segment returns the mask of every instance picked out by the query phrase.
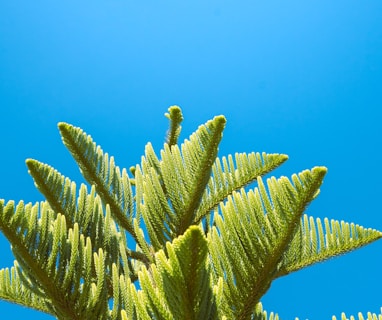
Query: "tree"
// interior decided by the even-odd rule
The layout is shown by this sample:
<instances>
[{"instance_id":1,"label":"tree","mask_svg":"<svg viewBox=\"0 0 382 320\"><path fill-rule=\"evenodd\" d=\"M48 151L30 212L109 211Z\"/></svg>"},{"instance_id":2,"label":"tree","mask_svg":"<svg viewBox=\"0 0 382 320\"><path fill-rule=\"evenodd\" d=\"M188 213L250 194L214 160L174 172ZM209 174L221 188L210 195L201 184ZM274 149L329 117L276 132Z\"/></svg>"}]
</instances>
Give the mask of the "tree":
<instances>
[{"instance_id":1,"label":"tree","mask_svg":"<svg viewBox=\"0 0 382 320\"><path fill-rule=\"evenodd\" d=\"M58 123L63 142L73 156L89 186L82 184L78 189L76 184L48 165L32 159L25 161L36 186L47 200L36 204L0 200L0 228L10 243L15 257L14 267L0 270L0 298L50 314L59 319L277 319L277 314L264 312L260 300L268 290L273 280L313 264L350 251L370 243L382 237L382 232L343 222L315 219L304 214L309 203L317 197L326 172L326 167L316 167L294 175L289 179L285 177L264 179L262 177L286 161L288 156L281 154L250 153L218 158L218 148L226 122L224 116L217 116L200 127L179 146L178 142L183 116L180 108L174 105L165 116L171 121L166 141L159 157L148 142L141 164L126 170L117 166L113 158L106 153L81 129L66 123ZM251 189L245 187L255 182L257 186ZM376 319L377 315L368 314L368 319Z\"/></svg>"}]
</instances>

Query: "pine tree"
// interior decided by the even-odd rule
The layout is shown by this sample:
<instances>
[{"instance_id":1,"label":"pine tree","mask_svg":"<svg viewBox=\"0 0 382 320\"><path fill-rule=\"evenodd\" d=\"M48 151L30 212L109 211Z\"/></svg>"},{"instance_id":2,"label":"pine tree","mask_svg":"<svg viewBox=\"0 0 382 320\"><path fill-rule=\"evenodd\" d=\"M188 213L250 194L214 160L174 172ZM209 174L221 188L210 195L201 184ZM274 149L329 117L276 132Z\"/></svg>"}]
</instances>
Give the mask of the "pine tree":
<instances>
[{"instance_id":1,"label":"pine tree","mask_svg":"<svg viewBox=\"0 0 382 320\"><path fill-rule=\"evenodd\" d=\"M311 265L364 246L382 237L382 232L341 221L316 219L304 213L307 207L317 196L326 173L326 167L317 167L286 177L263 179L265 175L288 160L285 154L243 153L218 158L218 148L226 122L224 116L217 116L200 127L179 146L178 142L183 116L180 107L171 106L166 114L170 124L163 150L156 154L151 144L147 144L140 164L128 169L118 167L113 158L106 153L81 129L66 123L58 123L63 142L74 158L88 184L77 185L50 166L33 159L25 161L36 186L47 200L36 204L0 200L0 229L9 241L15 258L14 266L0 270L0 299L45 312L58 319L267 319L279 319L278 314L265 312L260 301L269 288L273 280ZM367 319L382 319L382 314L368 314ZM366 319L360 313L357 319Z\"/></svg>"}]
</instances>

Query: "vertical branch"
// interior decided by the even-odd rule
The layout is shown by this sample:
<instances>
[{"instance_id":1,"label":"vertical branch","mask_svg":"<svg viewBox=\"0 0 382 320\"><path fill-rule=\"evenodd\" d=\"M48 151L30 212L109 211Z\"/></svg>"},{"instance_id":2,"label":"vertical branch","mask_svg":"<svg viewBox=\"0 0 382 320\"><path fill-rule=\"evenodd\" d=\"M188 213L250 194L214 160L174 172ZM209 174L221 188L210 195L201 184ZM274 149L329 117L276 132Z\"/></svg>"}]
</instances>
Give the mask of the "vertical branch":
<instances>
[{"instance_id":1,"label":"vertical branch","mask_svg":"<svg viewBox=\"0 0 382 320\"><path fill-rule=\"evenodd\" d=\"M170 121L170 125L169 129L167 133L166 142L169 146L176 145L181 131L181 125L180 125L183 120L183 116L180 107L176 106L172 106L168 108L169 113L165 113L165 115Z\"/></svg>"}]
</instances>

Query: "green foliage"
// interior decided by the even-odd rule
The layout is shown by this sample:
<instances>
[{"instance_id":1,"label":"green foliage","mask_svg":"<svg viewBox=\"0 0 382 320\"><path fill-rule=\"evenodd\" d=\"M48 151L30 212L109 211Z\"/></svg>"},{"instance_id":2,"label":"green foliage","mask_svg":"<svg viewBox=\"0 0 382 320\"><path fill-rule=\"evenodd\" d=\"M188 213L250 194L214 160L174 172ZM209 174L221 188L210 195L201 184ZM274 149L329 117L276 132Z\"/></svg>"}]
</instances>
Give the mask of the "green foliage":
<instances>
[{"instance_id":1,"label":"green foliage","mask_svg":"<svg viewBox=\"0 0 382 320\"><path fill-rule=\"evenodd\" d=\"M16 260L13 267L0 270L0 298L50 314L58 319L232 319L277 320L280 316L263 310L261 299L275 279L308 266L366 245L382 237L382 232L341 221L315 219L305 214L306 208L317 196L327 170L318 166L290 177L262 178L286 161L287 155L259 153L238 154L217 158L218 148L226 122L224 116L217 116L200 127L179 146L178 142L183 116L179 107L171 106L166 115L170 122L166 141L158 156L151 144L147 144L140 164L130 168L130 176L127 170L116 165L113 157L109 157L83 130L66 123L58 125L63 142L72 155L89 185L82 184L78 189L76 184L53 168L36 160L28 159L26 163L35 185L47 200L36 204L0 200L0 229L9 241ZM382 315L370 314L365 318L359 313L358 319L382 319Z\"/></svg>"},{"instance_id":2,"label":"green foliage","mask_svg":"<svg viewBox=\"0 0 382 320\"><path fill-rule=\"evenodd\" d=\"M352 316L348 317L344 314L346 313L342 313L341 318L341 320L357 320L355 319L362 320L382 320L382 307L379 314L368 312L366 316L360 313L359 312L358 317L357 317ZM336 317L334 316L333 315L332 320L336 320Z\"/></svg>"}]
</instances>

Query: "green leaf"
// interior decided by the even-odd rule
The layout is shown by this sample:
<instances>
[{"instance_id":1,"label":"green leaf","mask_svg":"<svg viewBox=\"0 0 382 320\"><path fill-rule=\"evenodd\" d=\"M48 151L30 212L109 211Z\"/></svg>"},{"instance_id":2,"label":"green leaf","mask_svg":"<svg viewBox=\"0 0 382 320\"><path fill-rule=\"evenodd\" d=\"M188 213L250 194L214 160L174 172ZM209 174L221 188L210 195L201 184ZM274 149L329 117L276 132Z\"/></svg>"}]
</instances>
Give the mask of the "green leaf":
<instances>
[{"instance_id":1,"label":"green leaf","mask_svg":"<svg viewBox=\"0 0 382 320\"><path fill-rule=\"evenodd\" d=\"M217 116L213 120L209 121L204 125L199 127L197 131L190 136L190 140L185 140L181 147L180 151L176 145L170 148L165 145L165 149L161 153L162 159L161 170L165 187L168 192L174 211L179 218L176 235L180 235L184 233L187 228L195 222L196 212L199 206L207 184L210 178L211 168L217 156L218 148L226 122L224 116Z\"/></svg>"},{"instance_id":2,"label":"green leaf","mask_svg":"<svg viewBox=\"0 0 382 320\"><path fill-rule=\"evenodd\" d=\"M60 174L57 170L48 165L32 159L28 159L26 162L29 172L34 179L35 185L38 189L45 197L52 209L57 213L63 214L67 218L68 226L72 227L74 223L75 219L74 215L76 211L76 184L69 179Z\"/></svg>"},{"instance_id":3,"label":"green leaf","mask_svg":"<svg viewBox=\"0 0 382 320\"><path fill-rule=\"evenodd\" d=\"M191 226L184 234L166 245L168 258L163 251L159 251L156 255L155 260L155 265L151 266L152 277L149 272L145 267L139 274L139 277L142 289L151 309L154 318L163 319L217 319L217 311L206 262L208 251L207 241L204 236L200 228L196 226Z\"/></svg>"},{"instance_id":4,"label":"green leaf","mask_svg":"<svg viewBox=\"0 0 382 320\"><path fill-rule=\"evenodd\" d=\"M93 142L92 138L81 129L66 123L61 122L58 125L62 138L63 142L68 149L79 166L82 174L90 184L95 186L97 192L102 199L105 205L109 204L113 216L116 221L135 238L135 233L132 222L133 216L133 200L131 186L126 169L121 170L115 164L113 156L109 158L108 153L103 153L102 149Z\"/></svg>"},{"instance_id":5,"label":"green leaf","mask_svg":"<svg viewBox=\"0 0 382 320\"><path fill-rule=\"evenodd\" d=\"M0 270L0 299L26 307L28 307L48 314L52 314L52 311L50 307L51 302L49 298L45 297L40 294L33 292L29 287L25 286L23 281L20 278L18 271L17 272L18 266L17 261L15 261L15 266L11 268L5 268Z\"/></svg>"},{"instance_id":6,"label":"green leaf","mask_svg":"<svg viewBox=\"0 0 382 320\"><path fill-rule=\"evenodd\" d=\"M267 180L269 195L260 177L258 181L258 187L253 191L245 192L243 188L240 193L234 192L221 207L222 215L216 218L216 225L209 236L209 242L213 268L216 272L215 279L221 277L225 279L225 283L223 304L227 305L231 312L227 317L238 319L247 319L270 286L284 253L289 247L298 228L299 221L306 207L315 198L327 169L318 166L310 171L306 171L292 177L293 185L288 178L283 177L277 180L273 178Z\"/></svg>"},{"instance_id":7,"label":"green leaf","mask_svg":"<svg viewBox=\"0 0 382 320\"><path fill-rule=\"evenodd\" d=\"M289 158L283 154L249 153L251 154L239 153L235 153L235 161L231 155L230 155L221 159L217 158L212 168L212 175L203 196L202 202L197 213L197 222L207 215L234 191L246 186L253 182L260 176L264 175L278 167L285 162Z\"/></svg>"},{"instance_id":8,"label":"green leaf","mask_svg":"<svg viewBox=\"0 0 382 320\"><path fill-rule=\"evenodd\" d=\"M94 287L92 272L93 264L91 253L91 242L79 234L79 228L76 222L72 228L67 229L65 216L54 213L46 202L34 205L21 202L15 207L13 202L9 202L4 206L3 201L0 201L0 228L12 246L12 250L17 260L17 274L23 286L32 294L40 296L46 302L41 307L50 306L48 312L61 319L85 319L84 315L88 311L86 307L91 292ZM100 310L100 312L94 314L98 320L106 310ZM96 269L97 274L105 274L105 270ZM14 296L16 304L18 298Z\"/></svg>"},{"instance_id":9,"label":"green leaf","mask_svg":"<svg viewBox=\"0 0 382 320\"><path fill-rule=\"evenodd\" d=\"M211 168L216 158L219 144L225 124L225 117L219 116L203 125L182 144L180 149L177 145L170 146L166 143L161 153L161 161L157 157L149 143L146 148L146 155L142 160L142 164L135 169L137 202L137 217L142 216L147 228L150 239L155 251L164 248L167 241L171 241L179 235L183 234L190 225L197 224L196 214L211 173Z\"/></svg>"},{"instance_id":10,"label":"green leaf","mask_svg":"<svg viewBox=\"0 0 382 320\"><path fill-rule=\"evenodd\" d=\"M277 273L276 277L280 277L303 268L339 255L352 251L368 244L382 238L382 232L350 223L340 221L324 219L324 226L318 217L315 222L314 217L309 217L305 214L301 221L300 227L293 240L289 249L285 254L281 265Z\"/></svg>"}]
</instances>

